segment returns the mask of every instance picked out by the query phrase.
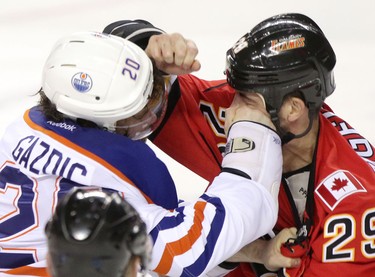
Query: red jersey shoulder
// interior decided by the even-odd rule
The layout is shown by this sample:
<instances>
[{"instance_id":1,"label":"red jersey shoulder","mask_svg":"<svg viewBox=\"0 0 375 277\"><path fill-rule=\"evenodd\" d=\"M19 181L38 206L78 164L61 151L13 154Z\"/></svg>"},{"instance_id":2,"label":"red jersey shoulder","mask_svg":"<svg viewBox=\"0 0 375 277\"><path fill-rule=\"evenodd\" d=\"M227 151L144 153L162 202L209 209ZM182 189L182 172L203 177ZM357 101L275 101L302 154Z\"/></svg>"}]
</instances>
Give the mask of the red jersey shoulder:
<instances>
[{"instance_id":1,"label":"red jersey shoulder","mask_svg":"<svg viewBox=\"0 0 375 277\"><path fill-rule=\"evenodd\" d=\"M229 107L231 103L235 93L234 89L230 87L227 83L225 79L219 80L208 81L197 77L193 75L189 74L190 75L184 75L178 76L178 78L181 94L189 94L197 101L198 105L200 101L205 101L212 104L217 107L219 106L225 108Z\"/></svg>"}]
</instances>

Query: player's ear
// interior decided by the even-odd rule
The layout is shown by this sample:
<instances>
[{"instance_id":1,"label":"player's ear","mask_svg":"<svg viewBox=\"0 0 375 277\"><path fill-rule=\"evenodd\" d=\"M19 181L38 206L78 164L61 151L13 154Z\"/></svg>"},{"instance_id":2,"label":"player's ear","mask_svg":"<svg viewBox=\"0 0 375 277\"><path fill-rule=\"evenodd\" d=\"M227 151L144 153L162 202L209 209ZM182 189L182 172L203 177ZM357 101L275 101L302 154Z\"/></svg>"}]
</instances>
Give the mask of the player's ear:
<instances>
[{"instance_id":1,"label":"player's ear","mask_svg":"<svg viewBox=\"0 0 375 277\"><path fill-rule=\"evenodd\" d=\"M284 102L282 106L281 111L283 114L283 118L285 118L290 122L294 122L302 116L307 110L307 108L304 102L301 98L297 97L288 97Z\"/></svg>"}]
</instances>

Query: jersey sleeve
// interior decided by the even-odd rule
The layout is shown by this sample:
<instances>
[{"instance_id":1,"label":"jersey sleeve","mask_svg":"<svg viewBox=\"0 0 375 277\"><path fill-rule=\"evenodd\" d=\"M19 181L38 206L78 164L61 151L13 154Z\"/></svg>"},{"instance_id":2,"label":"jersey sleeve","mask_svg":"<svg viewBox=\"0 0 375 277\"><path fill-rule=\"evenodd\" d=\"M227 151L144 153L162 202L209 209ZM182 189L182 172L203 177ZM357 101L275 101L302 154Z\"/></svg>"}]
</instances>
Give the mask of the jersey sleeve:
<instances>
[{"instance_id":1,"label":"jersey sleeve","mask_svg":"<svg viewBox=\"0 0 375 277\"><path fill-rule=\"evenodd\" d=\"M278 136L272 131L267 131L265 127L257 124L258 130L249 132L255 128L250 122L242 122L235 128L231 128L239 136L242 130L251 133L256 145L264 145L259 147L258 152L251 148L247 151L231 152L224 157L223 162L227 169L218 175L207 190L197 201L185 204L172 211L162 210L158 207L144 207L147 211L148 226L152 225L151 221L157 225L149 231L154 241L152 269L160 274L170 276L201 276L208 272L240 250L244 246L270 231L276 221L277 215L277 204L271 188L276 179L280 183L282 162L281 153L281 143L276 143ZM262 172L266 172L276 177L272 180L263 177ZM266 156L270 158L271 163L263 164ZM140 211L141 215L145 210L141 206ZM263 136L257 135L259 131Z\"/></svg>"},{"instance_id":2,"label":"jersey sleeve","mask_svg":"<svg viewBox=\"0 0 375 277\"><path fill-rule=\"evenodd\" d=\"M178 76L171 88L168 99L168 106L165 118L158 130L153 133L150 138L153 143L168 155L200 176L209 181L212 181L214 177L218 175L221 169L222 154L224 150L226 141L224 130L224 113L226 108L230 105L234 95L234 91L227 85L225 80L207 81L198 78L192 75Z\"/></svg>"},{"instance_id":3,"label":"jersey sleeve","mask_svg":"<svg viewBox=\"0 0 375 277\"><path fill-rule=\"evenodd\" d=\"M224 172L219 175L205 193L195 203L187 203L172 211L165 210L158 206L149 206L139 209L141 215L147 213L145 220L155 222L158 218L162 217L150 233L154 242L152 262L151 268L160 274L171 276L199 276L216 266L234 254L245 245L268 232L272 227L276 219L277 210L272 198L263 187L252 181L239 176ZM149 222L148 226L153 225Z\"/></svg>"}]
</instances>

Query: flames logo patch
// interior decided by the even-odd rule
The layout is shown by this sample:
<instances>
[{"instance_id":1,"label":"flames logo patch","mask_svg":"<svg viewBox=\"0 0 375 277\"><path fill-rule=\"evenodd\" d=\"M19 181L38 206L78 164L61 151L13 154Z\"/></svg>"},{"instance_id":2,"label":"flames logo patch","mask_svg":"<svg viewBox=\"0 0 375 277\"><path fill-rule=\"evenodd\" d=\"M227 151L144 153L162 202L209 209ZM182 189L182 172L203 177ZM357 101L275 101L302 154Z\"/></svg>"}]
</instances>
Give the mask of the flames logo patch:
<instances>
[{"instance_id":1,"label":"flames logo patch","mask_svg":"<svg viewBox=\"0 0 375 277\"><path fill-rule=\"evenodd\" d=\"M271 51L279 53L282 52L299 48L301 48L305 47L305 39L306 38L301 35L292 35L287 38L282 38L274 40L271 40Z\"/></svg>"}]
</instances>

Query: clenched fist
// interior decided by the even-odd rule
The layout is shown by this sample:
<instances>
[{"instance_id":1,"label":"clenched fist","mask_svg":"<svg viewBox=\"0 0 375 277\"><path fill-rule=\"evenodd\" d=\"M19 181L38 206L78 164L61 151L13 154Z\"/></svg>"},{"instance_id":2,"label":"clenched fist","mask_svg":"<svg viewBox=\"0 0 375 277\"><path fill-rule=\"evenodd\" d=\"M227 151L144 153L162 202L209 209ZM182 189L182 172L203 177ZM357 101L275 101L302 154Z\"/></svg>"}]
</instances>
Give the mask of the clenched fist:
<instances>
[{"instance_id":1,"label":"clenched fist","mask_svg":"<svg viewBox=\"0 0 375 277\"><path fill-rule=\"evenodd\" d=\"M169 34L153 35L149 40L147 48L145 50L149 57L155 60L157 68L162 71L169 74L177 75L190 73L199 70L201 66L200 62L196 58L198 53L198 49L196 45L192 40L184 38L180 33Z\"/></svg>"}]
</instances>

